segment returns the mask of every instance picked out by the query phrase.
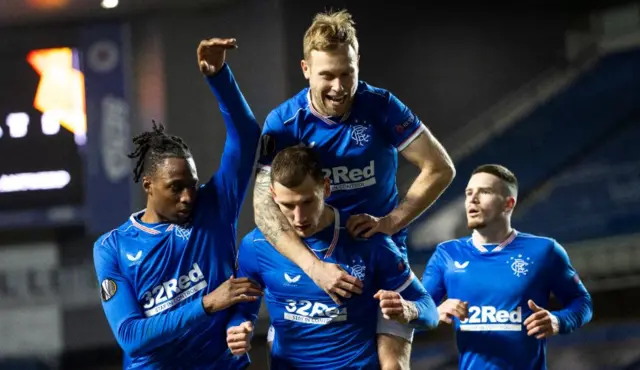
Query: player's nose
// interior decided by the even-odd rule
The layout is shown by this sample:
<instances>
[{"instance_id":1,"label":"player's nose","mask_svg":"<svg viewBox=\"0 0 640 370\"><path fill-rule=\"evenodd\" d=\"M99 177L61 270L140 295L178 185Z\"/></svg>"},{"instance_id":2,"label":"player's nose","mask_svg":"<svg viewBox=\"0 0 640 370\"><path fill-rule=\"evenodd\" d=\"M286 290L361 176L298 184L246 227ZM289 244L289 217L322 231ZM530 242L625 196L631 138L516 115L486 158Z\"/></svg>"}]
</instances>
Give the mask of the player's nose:
<instances>
[{"instance_id":1,"label":"player's nose","mask_svg":"<svg viewBox=\"0 0 640 370\"><path fill-rule=\"evenodd\" d=\"M342 93L344 89L344 85L341 80L340 78L336 78L332 81L331 86L332 90L337 93Z\"/></svg>"},{"instance_id":2,"label":"player's nose","mask_svg":"<svg viewBox=\"0 0 640 370\"><path fill-rule=\"evenodd\" d=\"M186 206L191 207L194 201L195 196L195 192L191 189L185 189L181 194L180 199L180 203L181 203Z\"/></svg>"},{"instance_id":3,"label":"player's nose","mask_svg":"<svg viewBox=\"0 0 640 370\"><path fill-rule=\"evenodd\" d=\"M294 219L298 225L306 221L306 217L303 213L300 207L296 207L296 208L294 211Z\"/></svg>"}]
</instances>

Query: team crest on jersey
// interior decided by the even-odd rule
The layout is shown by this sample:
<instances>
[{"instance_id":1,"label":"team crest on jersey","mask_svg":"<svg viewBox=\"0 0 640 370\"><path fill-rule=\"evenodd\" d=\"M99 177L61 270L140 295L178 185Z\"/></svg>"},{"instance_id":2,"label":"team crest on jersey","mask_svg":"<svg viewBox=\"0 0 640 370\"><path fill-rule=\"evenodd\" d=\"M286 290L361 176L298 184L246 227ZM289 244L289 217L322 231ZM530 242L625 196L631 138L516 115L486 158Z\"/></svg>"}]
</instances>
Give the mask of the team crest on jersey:
<instances>
[{"instance_id":1,"label":"team crest on jersey","mask_svg":"<svg viewBox=\"0 0 640 370\"><path fill-rule=\"evenodd\" d=\"M353 265L351 267L351 275L362 281L364 281L364 280L366 276L366 267L361 259L356 260L358 261L354 260L352 261Z\"/></svg>"},{"instance_id":2,"label":"team crest on jersey","mask_svg":"<svg viewBox=\"0 0 640 370\"><path fill-rule=\"evenodd\" d=\"M101 284L101 297L104 302L106 302L109 300L116 294L117 290L117 285L114 280L108 279L104 279Z\"/></svg>"},{"instance_id":3,"label":"team crest on jersey","mask_svg":"<svg viewBox=\"0 0 640 370\"><path fill-rule=\"evenodd\" d=\"M175 234L181 239L186 240L188 240L191 235L192 228L191 227L185 228L180 226L176 226L174 229Z\"/></svg>"},{"instance_id":4,"label":"team crest on jersey","mask_svg":"<svg viewBox=\"0 0 640 370\"><path fill-rule=\"evenodd\" d=\"M511 269L516 277L526 276L528 274L530 265L535 264L529 257L525 257L521 254L518 254L518 256L514 258L515 257L510 257L510 259L505 263L510 264Z\"/></svg>"},{"instance_id":5,"label":"team crest on jersey","mask_svg":"<svg viewBox=\"0 0 640 370\"><path fill-rule=\"evenodd\" d=\"M363 146L370 141L371 136L369 133L369 126L361 125L354 125L352 128L351 139L359 146Z\"/></svg>"}]
</instances>

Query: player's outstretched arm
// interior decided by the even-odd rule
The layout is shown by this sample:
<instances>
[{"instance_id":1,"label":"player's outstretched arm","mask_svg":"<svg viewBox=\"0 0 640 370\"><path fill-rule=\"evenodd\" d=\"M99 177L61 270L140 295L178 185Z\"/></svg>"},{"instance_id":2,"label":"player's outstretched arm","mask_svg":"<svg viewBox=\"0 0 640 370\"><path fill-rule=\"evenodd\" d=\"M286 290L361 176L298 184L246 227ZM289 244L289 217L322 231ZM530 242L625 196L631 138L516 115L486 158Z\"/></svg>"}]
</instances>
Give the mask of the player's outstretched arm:
<instances>
[{"instance_id":1,"label":"player's outstretched arm","mask_svg":"<svg viewBox=\"0 0 640 370\"><path fill-rule=\"evenodd\" d=\"M129 280L120 270L117 257L117 252L111 238L106 240L102 238L94 244L94 263L98 280L101 288L102 304L107 320L119 345L128 356L135 357L143 355L177 338L187 330L211 318L208 314L225 309L233 304L248 300L255 300L262 292L247 280L230 279L213 292L209 294L202 300L194 300L166 313L142 312L134 290L129 284Z\"/></svg>"},{"instance_id":2,"label":"player's outstretched arm","mask_svg":"<svg viewBox=\"0 0 640 370\"><path fill-rule=\"evenodd\" d=\"M411 270L406 260L404 260L398 248L388 236L377 240L374 246L376 255L376 280L380 290L373 296L379 300L384 319L407 323L418 329L432 329L437 327L439 320L437 307L433 299Z\"/></svg>"},{"instance_id":3,"label":"player's outstretched arm","mask_svg":"<svg viewBox=\"0 0 640 370\"><path fill-rule=\"evenodd\" d=\"M283 255L297 265L321 288L339 305L341 297L348 298L353 294L362 294L362 285L360 281L346 272L337 265L321 261L306 247L300 238L295 232L273 199L270 188L271 184L270 167L271 162L277 151L295 143L286 131L284 126L277 114L272 112L268 117L264 125L259 158L260 168L256 176L253 199L254 219L257 226L269 242Z\"/></svg>"},{"instance_id":4,"label":"player's outstretched arm","mask_svg":"<svg viewBox=\"0 0 640 370\"><path fill-rule=\"evenodd\" d=\"M237 48L235 39L225 39L213 38L199 42L197 53L199 66L218 102L226 128L226 139L219 170L213 178L218 183L215 189L225 191L227 204L237 217L252 174L260 133L260 128L229 67L225 62L226 50Z\"/></svg>"}]
</instances>

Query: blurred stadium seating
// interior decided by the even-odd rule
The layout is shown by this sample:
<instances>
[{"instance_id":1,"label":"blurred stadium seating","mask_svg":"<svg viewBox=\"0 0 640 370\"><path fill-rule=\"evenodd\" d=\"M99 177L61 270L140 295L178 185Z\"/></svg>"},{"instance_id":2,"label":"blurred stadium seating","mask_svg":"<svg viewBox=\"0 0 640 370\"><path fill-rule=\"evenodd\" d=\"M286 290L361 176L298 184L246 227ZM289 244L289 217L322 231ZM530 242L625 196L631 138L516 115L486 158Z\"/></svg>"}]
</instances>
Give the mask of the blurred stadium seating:
<instances>
[{"instance_id":1,"label":"blurred stadium seating","mask_svg":"<svg viewBox=\"0 0 640 370\"><path fill-rule=\"evenodd\" d=\"M500 163L514 171L519 181L519 205L514 215L515 226L524 230L552 235L563 243L622 233L633 232L633 223L640 215L634 208L640 200L633 184L638 184L638 152L630 149L640 136L640 74L637 67L640 62L640 50L632 50L606 56L568 87L501 133L494 136L478 149L456 162L458 176L436 204L425 214L425 225L454 208L454 216L445 218L446 222L433 238L420 238L426 232L416 225L413 234L420 235L410 239L416 250L433 249L432 239L445 240L465 234L462 207L462 195L470 174L476 166L486 163ZM582 180L575 178L580 173ZM599 199L592 199L596 193ZM590 204L584 204L588 197Z\"/></svg>"}]
</instances>

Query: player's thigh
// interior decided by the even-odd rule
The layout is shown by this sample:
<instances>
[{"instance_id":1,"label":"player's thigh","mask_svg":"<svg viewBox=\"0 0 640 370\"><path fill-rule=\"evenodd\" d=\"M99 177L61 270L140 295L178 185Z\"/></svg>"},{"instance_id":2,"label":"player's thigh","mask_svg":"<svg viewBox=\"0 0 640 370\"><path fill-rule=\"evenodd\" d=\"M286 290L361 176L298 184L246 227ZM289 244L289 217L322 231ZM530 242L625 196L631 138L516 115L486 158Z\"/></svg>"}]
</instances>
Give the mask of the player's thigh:
<instances>
[{"instance_id":1,"label":"player's thigh","mask_svg":"<svg viewBox=\"0 0 640 370\"><path fill-rule=\"evenodd\" d=\"M410 369L410 363L411 343L406 338L400 337L390 334L379 334L377 336L377 345L380 364L382 370L401 370Z\"/></svg>"},{"instance_id":2,"label":"player's thigh","mask_svg":"<svg viewBox=\"0 0 640 370\"><path fill-rule=\"evenodd\" d=\"M407 325L399 323L395 321L387 320L383 317L381 311L379 311L377 323L377 345L380 363L383 370L410 369L410 360L411 346L413 339L414 329Z\"/></svg>"}]
</instances>

